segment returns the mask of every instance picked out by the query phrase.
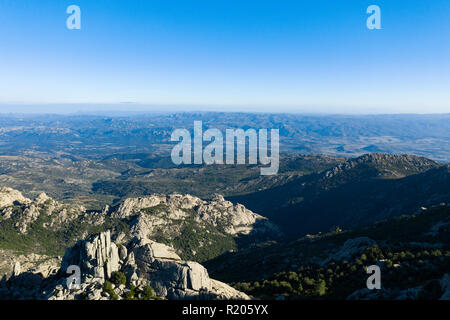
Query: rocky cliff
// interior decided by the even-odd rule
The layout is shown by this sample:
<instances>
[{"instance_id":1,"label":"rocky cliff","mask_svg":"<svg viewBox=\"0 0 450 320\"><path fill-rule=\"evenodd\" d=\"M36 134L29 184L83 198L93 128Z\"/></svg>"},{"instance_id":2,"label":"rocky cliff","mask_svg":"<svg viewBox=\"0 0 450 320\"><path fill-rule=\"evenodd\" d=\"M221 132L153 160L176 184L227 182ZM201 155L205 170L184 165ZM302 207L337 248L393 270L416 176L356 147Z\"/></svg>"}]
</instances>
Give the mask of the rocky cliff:
<instances>
[{"instance_id":1,"label":"rocky cliff","mask_svg":"<svg viewBox=\"0 0 450 320\"><path fill-rule=\"evenodd\" d=\"M171 247L143 238L135 237L129 243L118 246L112 241L110 232L107 231L77 242L73 247L67 249L58 272L44 276L43 274L29 271L21 273L20 265L15 265L13 275L8 279L4 279L0 284L0 298L40 299L59 300L88 299L96 300L119 299L250 299L247 295L234 289L226 284L210 278L206 269L200 263L182 260ZM71 275L67 273L71 266L78 266L81 270L79 288L69 286L67 279ZM152 293L149 297L148 291Z\"/></svg>"},{"instance_id":2,"label":"rocky cliff","mask_svg":"<svg viewBox=\"0 0 450 320\"><path fill-rule=\"evenodd\" d=\"M0 191L0 220L2 224L0 231L0 245L4 248L32 252L47 255L62 255L65 249L80 239L84 239L91 234L109 230L122 241L128 241L135 236L171 245L182 258L201 262L214 257L228 250L234 250L239 247L281 238L281 234L277 227L265 218L247 209L242 205L229 202L219 195L208 202L190 195L173 194L169 195L153 195L127 199L112 207L107 206L101 211L89 211L82 206L65 204L54 200L43 193L33 200L24 197L18 190L3 188Z\"/></svg>"},{"instance_id":3,"label":"rocky cliff","mask_svg":"<svg viewBox=\"0 0 450 320\"><path fill-rule=\"evenodd\" d=\"M281 234L276 226L263 217L238 204L234 204L217 195L210 202L188 195L153 195L127 199L112 208L108 206L97 212L88 211L82 206L62 204L43 194L32 200L25 197L17 190L2 187L0 191L0 240L4 249L0 253L4 260L0 265L1 270L4 276L0 286L0 297L11 299L124 299L158 298L167 299L248 299L248 296L223 283L210 278L207 271L198 261L236 248L239 240L246 239L252 243L279 238ZM70 266L79 266L81 274L80 291L70 290L66 282ZM68 247L62 257L56 257L58 249ZM119 274L124 280L119 283L114 282ZM17 249L29 254L16 255Z\"/></svg>"}]
</instances>

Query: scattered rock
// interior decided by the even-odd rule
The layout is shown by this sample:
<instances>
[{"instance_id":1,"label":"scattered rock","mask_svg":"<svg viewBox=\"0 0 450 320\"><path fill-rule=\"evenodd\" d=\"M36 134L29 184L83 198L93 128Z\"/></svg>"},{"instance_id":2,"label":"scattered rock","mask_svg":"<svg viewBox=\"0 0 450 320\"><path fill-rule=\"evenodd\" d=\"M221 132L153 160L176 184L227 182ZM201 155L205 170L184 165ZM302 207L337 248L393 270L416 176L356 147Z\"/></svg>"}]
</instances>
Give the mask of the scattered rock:
<instances>
[{"instance_id":1,"label":"scattered rock","mask_svg":"<svg viewBox=\"0 0 450 320\"><path fill-rule=\"evenodd\" d=\"M354 256L362 254L367 247L377 244L375 241L367 237L360 237L358 238L350 239L345 242L335 253L330 255L329 257L322 261L321 265L324 265L331 261L335 261L339 262L345 260L349 260Z\"/></svg>"}]
</instances>

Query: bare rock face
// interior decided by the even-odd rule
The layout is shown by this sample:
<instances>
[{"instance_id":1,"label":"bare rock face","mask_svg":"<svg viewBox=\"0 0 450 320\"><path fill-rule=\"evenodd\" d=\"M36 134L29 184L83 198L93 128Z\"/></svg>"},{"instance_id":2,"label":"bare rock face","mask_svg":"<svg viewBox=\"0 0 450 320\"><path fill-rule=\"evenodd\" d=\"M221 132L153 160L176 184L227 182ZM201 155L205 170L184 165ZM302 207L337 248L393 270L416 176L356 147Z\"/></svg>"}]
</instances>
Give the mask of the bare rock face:
<instances>
[{"instance_id":1,"label":"bare rock face","mask_svg":"<svg viewBox=\"0 0 450 320\"><path fill-rule=\"evenodd\" d=\"M126 263L125 268L130 267L139 275L140 282L152 286L159 297L170 299L250 299L247 295L238 291L223 283L210 278L206 269L200 264L196 262L186 261L181 260L171 247L151 241L146 240L142 240L132 248L132 253L133 259L129 259L130 262Z\"/></svg>"},{"instance_id":2,"label":"bare rock face","mask_svg":"<svg viewBox=\"0 0 450 320\"><path fill-rule=\"evenodd\" d=\"M57 273L59 269L60 263L60 259L33 253L25 255L16 255L13 251L7 250L0 250L0 270L4 274L0 276L0 300L5 299L37 299L41 297L41 293L40 289L44 279L48 278ZM8 268L5 264L9 264Z\"/></svg>"},{"instance_id":3,"label":"bare rock face","mask_svg":"<svg viewBox=\"0 0 450 320\"><path fill-rule=\"evenodd\" d=\"M3 188L0 188L0 208L2 208L13 205L16 203L25 204L31 203L31 200L23 196L22 193L14 189L5 187L1 187Z\"/></svg>"},{"instance_id":4,"label":"bare rock face","mask_svg":"<svg viewBox=\"0 0 450 320\"><path fill-rule=\"evenodd\" d=\"M27 226L31 223L37 220L40 214L39 208L35 205L32 203L31 205L26 208L23 212L22 219L18 222L16 223L16 227L20 233L25 234L27 231Z\"/></svg>"},{"instance_id":5,"label":"bare rock face","mask_svg":"<svg viewBox=\"0 0 450 320\"><path fill-rule=\"evenodd\" d=\"M276 228L265 218L247 209L242 204L233 205L233 203L224 199L222 195L216 195L211 202L204 202L198 209L199 220L205 221L215 226L216 226L222 222L226 221L226 225L225 229L226 233L233 235L243 234L246 235L253 231L260 231L255 228L255 223L260 222L257 228L266 229L263 231L267 231L271 229L276 233Z\"/></svg>"},{"instance_id":6,"label":"bare rock face","mask_svg":"<svg viewBox=\"0 0 450 320\"><path fill-rule=\"evenodd\" d=\"M13 276L17 276L20 275L21 271L21 267L20 262L16 262L13 267L13 271L12 274Z\"/></svg>"},{"instance_id":7,"label":"bare rock face","mask_svg":"<svg viewBox=\"0 0 450 320\"><path fill-rule=\"evenodd\" d=\"M34 202L36 202L38 204L43 204L47 201L52 201L52 198L51 198L44 193L40 193L38 197L35 198Z\"/></svg>"},{"instance_id":8,"label":"bare rock face","mask_svg":"<svg viewBox=\"0 0 450 320\"><path fill-rule=\"evenodd\" d=\"M68 249L65 254L62 261L61 269L66 270L71 265L75 265L79 266L83 275L90 275L96 278L105 279L111 277L112 272L119 270L119 252L116 244L111 242L110 231L108 231L98 235L94 235L83 241L79 241L74 247Z\"/></svg>"},{"instance_id":9,"label":"bare rock face","mask_svg":"<svg viewBox=\"0 0 450 320\"><path fill-rule=\"evenodd\" d=\"M164 244L158 243L154 241L146 239L140 239L135 251L135 255L137 250L141 251L145 251L138 256L146 256L150 258L160 259L175 260L181 260L179 256L178 256L173 248Z\"/></svg>"},{"instance_id":10,"label":"bare rock face","mask_svg":"<svg viewBox=\"0 0 450 320\"><path fill-rule=\"evenodd\" d=\"M165 196L154 195L146 197L131 198L127 198L119 207L116 212L113 212L112 215L114 217L123 218L128 217L137 213L144 208L153 207L165 202Z\"/></svg>"},{"instance_id":11,"label":"bare rock face","mask_svg":"<svg viewBox=\"0 0 450 320\"><path fill-rule=\"evenodd\" d=\"M211 285L210 280L207 272L205 268L196 262L186 262L181 260L171 247L151 241L142 241L132 249L135 263L135 267L140 279L149 282L159 296L173 298L180 298L190 294L191 295L202 290L211 290Z\"/></svg>"},{"instance_id":12,"label":"bare rock face","mask_svg":"<svg viewBox=\"0 0 450 320\"><path fill-rule=\"evenodd\" d=\"M129 244L127 249L118 248L111 240L109 231L90 237L83 241L79 241L75 246L67 250L62 262L60 275L64 273L69 265L80 265L82 276L81 290L86 298L98 300L108 298L102 290L104 281L109 279L113 271L122 271L127 277L127 286L134 286L140 289L150 285L154 290L155 295L164 299L250 299L247 295L238 291L223 283L210 278L206 269L198 262L184 261L175 253L174 249L166 245L146 239L134 238ZM64 287L64 282L62 278L53 287L45 298L53 300L75 299L75 293ZM115 288L120 293L125 293L128 289L124 288Z\"/></svg>"},{"instance_id":13,"label":"bare rock face","mask_svg":"<svg viewBox=\"0 0 450 320\"><path fill-rule=\"evenodd\" d=\"M42 215L51 217L43 224L44 228L53 230L63 228L65 224L72 221L81 216L86 220L89 218L92 220L93 215L86 215L86 208L76 205L64 205L52 199L43 192L33 200L24 197L19 191L9 188L4 187L0 189L0 220L13 219L15 220L14 226L19 233L24 234L28 233L30 224L36 221ZM95 221L88 221L94 224L101 221L101 215L97 214Z\"/></svg>"},{"instance_id":14,"label":"bare rock face","mask_svg":"<svg viewBox=\"0 0 450 320\"><path fill-rule=\"evenodd\" d=\"M119 256L120 260L125 260L127 258L128 254L127 248L123 245L122 244L119 248Z\"/></svg>"},{"instance_id":15,"label":"bare rock face","mask_svg":"<svg viewBox=\"0 0 450 320\"><path fill-rule=\"evenodd\" d=\"M82 279L82 292L87 294L81 298L98 299L109 298L108 294L104 292L103 285L117 271L123 272L127 279L128 289L132 285L144 292L145 286L150 285L158 297L165 299L249 299L249 297L225 284L210 278L206 269L199 263L180 259L180 255L187 259L201 261L207 253L221 247L215 245L224 239L233 245L234 238L242 235L269 234L263 241L274 235L280 235L279 230L265 218L248 210L244 206L227 201L220 194L208 202L190 195L153 195L145 197L127 199L118 207L106 207L103 211L87 213L85 207L74 205L66 205L52 199L43 193L33 200L27 199L18 191L8 188L0 188L0 220L11 219L17 232L27 235L35 231L34 226L38 225L52 232L71 227L71 222L97 226L103 226L106 220L128 224L113 235L119 246L112 241L110 231L90 236L84 240L80 240L72 247L67 249L58 269L60 257L55 266L40 263L43 267L29 267L23 264L13 267L15 260L0 262L0 271L4 269L8 274L12 274L12 279L6 279L8 289L4 296L9 297L15 292L21 292L17 297L27 297L31 299L77 299L77 294L66 287L67 272L68 267L74 265L80 267ZM175 249L164 244L154 241L163 237L165 243L169 243L185 232L195 235L189 244L193 254L188 255L180 248ZM122 287L118 298L126 293ZM85 230L82 238L90 232ZM250 238L256 242L260 239Z\"/></svg>"},{"instance_id":16,"label":"bare rock face","mask_svg":"<svg viewBox=\"0 0 450 320\"><path fill-rule=\"evenodd\" d=\"M211 280L211 291L215 293L220 299L227 300L250 300L251 298L247 295L244 293L237 290L230 286L225 283L212 279Z\"/></svg>"},{"instance_id":17,"label":"bare rock face","mask_svg":"<svg viewBox=\"0 0 450 320\"><path fill-rule=\"evenodd\" d=\"M17 276L23 272L32 272L42 274L43 277L46 277L56 270L58 270L61 262L58 258L34 253L26 254L19 254L12 250L0 249L0 279L4 274L6 277L13 276Z\"/></svg>"},{"instance_id":18,"label":"bare rock face","mask_svg":"<svg viewBox=\"0 0 450 320\"><path fill-rule=\"evenodd\" d=\"M150 238L157 228L167 227L171 222L191 218L200 224L206 224L216 227L222 227L225 233L233 236L255 234L266 234L276 238L282 235L279 229L264 217L252 212L239 203L235 205L231 202L225 200L223 196L217 195L210 201L204 201L196 197L189 195L172 194L168 196L160 195L152 195L147 197L133 198L126 199L119 207L116 211L111 214L112 217L123 218L135 215L137 218L132 230L135 235Z\"/></svg>"}]
</instances>

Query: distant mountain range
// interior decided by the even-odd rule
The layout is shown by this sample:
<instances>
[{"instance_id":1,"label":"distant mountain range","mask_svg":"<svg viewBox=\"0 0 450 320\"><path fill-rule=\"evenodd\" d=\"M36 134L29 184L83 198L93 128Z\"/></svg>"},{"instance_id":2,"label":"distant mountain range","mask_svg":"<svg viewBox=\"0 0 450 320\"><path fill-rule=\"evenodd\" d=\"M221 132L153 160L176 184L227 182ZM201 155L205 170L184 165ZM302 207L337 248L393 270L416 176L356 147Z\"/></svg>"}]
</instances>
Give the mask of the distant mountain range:
<instances>
[{"instance_id":1,"label":"distant mountain range","mask_svg":"<svg viewBox=\"0 0 450 320\"><path fill-rule=\"evenodd\" d=\"M175 129L180 128L192 130L194 121L201 120L205 129L212 128L223 130L229 128L279 129L280 135L281 150L306 154L326 154L336 156L354 157L370 152L377 152L399 154L413 154L430 158L439 161L450 162L450 114L430 115L320 115L202 112L180 113L159 113L120 115L0 115L0 154L23 155L30 152L53 157L62 155L75 159L93 159L98 160L116 154L150 153L160 156L169 156L171 147L170 136Z\"/></svg>"},{"instance_id":2,"label":"distant mountain range","mask_svg":"<svg viewBox=\"0 0 450 320\"><path fill-rule=\"evenodd\" d=\"M421 207L426 207L430 205L450 202L450 166L441 164L425 158L406 155L399 156L383 154L369 154L352 159L319 173L314 173L300 177L281 185L261 191L228 198L232 201L242 203L253 210L262 214L281 227L288 236L296 237L311 233L327 231L334 226L347 227L359 226L406 213L419 212Z\"/></svg>"}]
</instances>

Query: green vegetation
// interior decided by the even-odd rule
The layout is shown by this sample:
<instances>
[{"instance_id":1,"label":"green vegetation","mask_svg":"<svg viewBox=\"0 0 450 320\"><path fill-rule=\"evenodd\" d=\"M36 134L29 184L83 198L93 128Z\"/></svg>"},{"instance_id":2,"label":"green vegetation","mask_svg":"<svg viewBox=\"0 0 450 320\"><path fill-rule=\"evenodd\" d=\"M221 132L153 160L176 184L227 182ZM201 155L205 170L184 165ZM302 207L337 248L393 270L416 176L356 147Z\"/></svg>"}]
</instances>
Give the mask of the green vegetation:
<instances>
[{"instance_id":1,"label":"green vegetation","mask_svg":"<svg viewBox=\"0 0 450 320\"><path fill-rule=\"evenodd\" d=\"M377 263L382 269L382 283L388 288L402 290L424 285L423 297L435 296L432 285L427 286L428 282L439 281L448 270L450 263L450 248L448 226L450 207L444 206L429 210L424 214L404 216L380 222L366 228L338 232L334 231L313 237L291 242L255 247L235 253L222 256L210 261L205 264L211 276L219 280L233 283L236 288L259 298L274 298L280 296L290 299L342 299L357 290L364 288L367 277L366 267ZM368 237L376 241L378 245L369 246L360 254L347 260L329 262L319 266L318 261L324 260L341 247L346 241L358 237Z\"/></svg>"},{"instance_id":2,"label":"green vegetation","mask_svg":"<svg viewBox=\"0 0 450 320\"><path fill-rule=\"evenodd\" d=\"M1 221L0 226L0 248L7 249L11 249L23 253L35 252L40 253L49 253L56 255L62 251L57 248L60 240L55 232L49 231L42 225L49 222L50 218L44 214L41 214L38 219L28 225L27 230L27 234L22 234L18 232L16 225L20 222L18 217L22 215L23 208L19 206L15 206L11 208L17 216Z\"/></svg>"},{"instance_id":3,"label":"green vegetation","mask_svg":"<svg viewBox=\"0 0 450 320\"><path fill-rule=\"evenodd\" d=\"M136 295L136 288L135 286L131 286L130 290L125 293L123 297L126 300L137 300Z\"/></svg>"},{"instance_id":4,"label":"green vegetation","mask_svg":"<svg viewBox=\"0 0 450 320\"><path fill-rule=\"evenodd\" d=\"M126 285L127 281L127 279L124 273L119 271L116 271L111 274L111 278L110 281L117 286L122 285Z\"/></svg>"},{"instance_id":5,"label":"green vegetation","mask_svg":"<svg viewBox=\"0 0 450 320\"><path fill-rule=\"evenodd\" d=\"M53 212L51 216L46 213L48 204L44 205L38 209L42 212L35 221L26 223L26 233L21 234L17 228L24 219L23 212L27 206L12 206L7 210L12 210L12 217L4 220L0 225L0 248L13 250L24 254L32 252L54 256L62 256L66 248L74 245L76 241L107 230L111 230L116 233L123 233L128 234L133 217L121 219L104 216L101 224L92 223L88 213L73 217L66 223L55 223L51 226L52 221L59 212ZM185 219L168 221L168 226L155 231L153 239L158 242L173 246L180 254L183 259L201 262L211 259L229 250L237 250L236 239L224 232L227 221L219 222L218 228L205 223L200 224L195 220L196 212L191 209L182 209L190 216ZM143 214L156 215L161 213L168 208L164 203L153 207L142 209ZM61 210L73 210L72 206L64 206Z\"/></svg>"},{"instance_id":6,"label":"green vegetation","mask_svg":"<svg viewBox=\"0 0 450 320\"><path fill-rule=\"evenodd\" d=\"M366 265L379 264L383 270L383 282L391 288L405 289L417 286L430 279L440 279L448 270L450 263L450 250L444 253L439 250L433 250L430 254L427 250L419 249L412 251L408 250L402 251L394 251L389 247L372 246L367 248L363 254L350 261L336 262L331 262L322 267L314 264L305 265L294 271L276 273L268 279L250 282L239 282L234 285L237 289L260 298L272 299L278 296L283 296L289 299L316 299L320 298L335 299L342 299L358 289L364 288L367 277L366 270ZM425 287L422 294L426 296L437 296L431 292L437 288L431 286Z\"/></svg>"},{"instance_id":7,"label":"green vegetation","mask_svg":"<svg viewBox=\"0 0 450 320\"><path fill-rule=\"evenodd\" d=\"M161 203L155 206L141 209L141 211L145 213L150 215L154 215L162 212L167 209L167 205Z\"/></svg>"},{"instance_id":8,"label":"green vegetation","mask_svg":"<svg viewBox=\"0 0 450 320\"><path fill-rule=\"evenodd\" d=\"M135 287L136 286L131 286L129 291L125 293L124 298L126 300L160 300L160 298L155 295L152 287L147 285L141 290Z\"/></svg>"},{"instance_id":9,"label":"green vegetation","mask_svg":"<svg viewBox=\"0 0 450 320\"><path fill-rule=\"evenodd\" d=\"M142 300L152 300L159 299L154 293L153 288L150 286L145 286L142 291Z\"/></svg>"},{"instance_id":10,"label":"green vegetation","mask_svg":"<svg viewBox=\"0 0 450 320\"><path fill-rule=\"evenodd\" d=\"M192 260L202 262L218 256L222 253L227 251L236 249L235 239L231 236L219 232L211 226L207 225L199 225L193 218L188 218L182 222L181 233L170 242L174 247L182 252L181 258L187 260Z\"/></svg>"},{"instance_id":11,"label":"green vegetation","mask_svg":"<svg viewBox=\"0 0 450 320\"><path fill-rule=\"evenodd\" d=\"M109 230L114 230L118 232L126 232L130 229L127 223L118 219L107 217L105 223L98 225L94 225L83 219L83 217L79 217L67 223L50 228L43 226L51 222L51 217L42 212L35 221L27 224L26 234L19 233L16 225L20 223L22 216L23 208L19 206L12 206L13 214L12 218L2 220L0 224L0 248L13 250L20 253L26 254L31 252L53 256L60 256L64 254L66 248L70 247L78 240L87 236Z\"/></svg>"},{"instance_id":12,"label":"green vegetation","mask_svg":"<svg viewBox=\"0 0 450 320\"><path fill-rule=\"evenodd\" d=\"M335 225L358 227L368 225L387 217L399 216L405 213L413 213L423 206L428 207L430 203L435 204L448 201L447 187L450 182L450 166L444 166L431 160L414 156L403 156L379 154L371 154L348 160L343 164L332 169L321 172L295 178L284 184L245 195L229 197L232 201L241 203L251 210L268 218L274 223L278 225L288 238L295 239L305 234L328 230Z\"/></svg>"},{"instance_id":13,"label":"green vegetation","mask_svg":"<svg viewBox=\"0 0 450 320\"><path fill-rule=\"evenodd\" d=\"M110 299L113 300L118 300L119 298L119 297L115 291L114 291L112 283L109 281L107 279L104 283L104 292L108 293L110 295Z\"/></svg>"}]
</instances>

